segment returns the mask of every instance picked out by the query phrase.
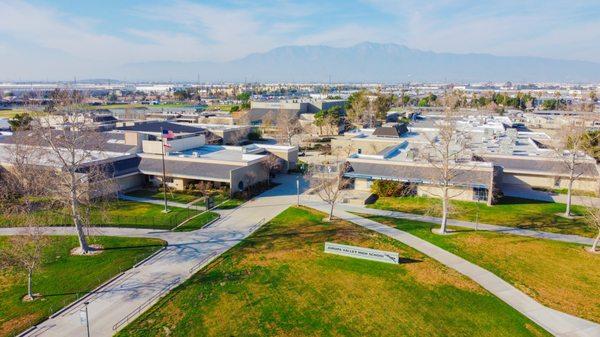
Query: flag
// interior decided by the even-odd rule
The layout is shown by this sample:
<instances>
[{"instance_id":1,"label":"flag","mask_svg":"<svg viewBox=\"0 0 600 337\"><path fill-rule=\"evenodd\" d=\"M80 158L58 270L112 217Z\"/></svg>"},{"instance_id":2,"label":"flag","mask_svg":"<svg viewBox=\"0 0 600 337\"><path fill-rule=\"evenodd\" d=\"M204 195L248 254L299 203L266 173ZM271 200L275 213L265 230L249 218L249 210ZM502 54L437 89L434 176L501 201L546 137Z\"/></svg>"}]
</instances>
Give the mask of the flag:
<instances>
[{"instance_id":1,"label":"flag","mask_svg":"<svg viewBox=\"0 0 600 337\"><path fill-rule=\"evenodd\" d=\"M165 139L173 139L175 136L172 130L164 130L163 128L162 133L162 137Z\"/></svg>"}]
</instances>

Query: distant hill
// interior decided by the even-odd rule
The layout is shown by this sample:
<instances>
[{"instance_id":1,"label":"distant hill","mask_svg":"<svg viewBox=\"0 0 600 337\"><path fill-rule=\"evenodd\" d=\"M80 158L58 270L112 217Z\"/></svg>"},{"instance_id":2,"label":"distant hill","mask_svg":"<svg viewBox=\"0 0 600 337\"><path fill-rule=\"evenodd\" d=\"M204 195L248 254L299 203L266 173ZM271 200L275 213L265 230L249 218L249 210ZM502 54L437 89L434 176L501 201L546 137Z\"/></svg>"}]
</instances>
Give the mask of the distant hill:
<instances>
[{"instance_id":1,"label":"distant hill","mask_svg":"<svg viewBox=\"0 0 600 337\"><path fill-rule=\"evenodd\" d=\"M583 61L559 60L535 57L508 57L485 54L467 54L439 53L414 49L395 44L382 44L366 42L349 47L341 48L322 46L287 46L276 48L264 53L254 53L240 59L227 62L154 62L129 64L119 69L119 73L141 80L163 80L167 77L176 80L196 80L198 73L201 81L244 81L281 82L285 81L302 82L378 82L391 83L417 81L448 81L465 82L488 81L509 81L526 82L531 81L600 82L600 64Z\"/></svg>"}]
</instances>

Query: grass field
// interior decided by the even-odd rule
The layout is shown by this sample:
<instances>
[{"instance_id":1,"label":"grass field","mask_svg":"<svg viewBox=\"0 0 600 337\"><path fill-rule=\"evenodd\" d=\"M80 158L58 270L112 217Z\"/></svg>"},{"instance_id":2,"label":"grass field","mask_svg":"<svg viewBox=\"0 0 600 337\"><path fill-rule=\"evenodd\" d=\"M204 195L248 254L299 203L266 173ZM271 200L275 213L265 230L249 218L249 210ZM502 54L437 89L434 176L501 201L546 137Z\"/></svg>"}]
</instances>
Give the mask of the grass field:
<instances>
[{"instance_id":1,"label":"grass field","mask_svg":"<svg viewBox=\"0 0 600 337\"><path fill-rule=\"evenodd\" d=\"M0 118L13 118L16 113L14 110L0 110Z\"/></svg>"},{"instance_id":2,"label":"grass field","mask_svg":"<svg viewBox=\"0 0 600 337\"><path fill-rule=\"evenodd\" d=\"M565 204L540 202L531 200L505 197L498 204L491 206L481 203L452 200L453 210L449 218L475 222L477 218L480 223L524 228L558 233L579 235L593 237L597 232L582 219L569 219L556 215L565 211ZM438 198L418 197L404 197L400 198L382 197L368 207L418 214L427 214L433 216L440 216L441 202ZM585 213L584 207L572 205L572 214L581 215Z\"/></svg>"},{"instance_id":3,"label":"grass field","mask_svg":"<svg viewBox=\"0 0 600 337\"><path fill-rule=\"evenodd\" d=\"M207 110L210 111L219 111L217 110L225 111L229 112L230 111L233 104L222 104L220 105L212 105L208 106Z\"/></svg>"},{"instance_id":4,"label":"grass field","mask_svg":"<svg viewBox=\"0 0 600 337\"><path fill-rule=\"evenodd\" d=\"M164 200L164 192L159 191L155 190L145 189L140 189L134 191L128 192L127 195L135 197L149 198L159 200ZM175 202L184 203L189 203L197 199L201 198L201 195L196 195L183 193L173 192L167 191L167 200Z\"/></svg>"},{"instance_id":5,"label":"grass field","mask_svg":"<svg viewBox=\"0 0 600 337\"><path fill-rule=\"evenodd\" d=\"M539 327L468 279L396 241L345 222L323 223L324 214L302 208L289 208L251 236L219 258L168 295L152 308L118 334L124 336L548 336ZM403 260L398 266L323 253L324 241L351 244L399 252Z\"/></svg>"},{"instance_id":6,"label":"grass field","mask_svg":"<svg viewBox=\"0 0 600 337\"><path fill-rule=\"evenodd\" d=\"M595 192L591 191L576 190L572 190L572 195L575 196L583 196L596 197L599 195ZM539 190L547 192L549 192L557 194L561 194L565 195L569 193L567 188L556 189L536 188L532 188L535 190Z\"/></svg>"},{"instance_id":7,"label":"grass field","mask_svg":"<svg viewBox=\"0 0 600 337\"><path fill-rule=\"evenodd\" d=\"M193 107L194 105L189 103L181 102L177 102L175 103L163 103L155 105L150 105L150 107L155 108L176 108Z\"/></svg>"},{"instance_id":8,"label":"grass field","mask_svg":"<svg viewBox=\"0 0 600 337\"><path fill-rule=\"evenodd\" d=\"M110 109L114 109L137 108L148 107L148 105L138 104L105 104L101 105L86 105L85 108L91 110Z\"/></svg>"},{"instance_id":9,"label":"grass field","mask_svg":"<svg viewBox=\"0 0 600 337\"><path fill-rule=\"evenodd\" d=\"M201 214L195 217L181 226L176 228L175 231L191 231L199 229L203 227L210 222L218 218L220 214L208 211Z\"/></svg>"},{"instance_id":10,"label":"grass field","mask_svg":"<svg viewBox=\"0 0 600 337\"><path fill-rule=\"evenodd\" d=\"M235 208L239 206L245 202L245 200L237 198L231 198L227 195L219 194L213 195L213 201L216 209L224 210L227 209L231 209ZM205 198L194 203L194 205L201 206L205 206L206 204Z\"/></svg>"},{"instance_id":11,"label":"grass field","mask_svg":"<svg viewBox=\"0 0 600 337\"><path fill-rule=\"evenodd\" d=\"M469 230L456 228L458 234L442 236L432 233L431 229L439 226L435 224L383 217L368 217L375 221L389 225L417 236L485 268L509 282L533 298L552 308L600 323L600 255L587 253L580 245L487 232Z\"/></svg>"},{"instance_id":12,"label":"grass field","mask_svg":"<svg viewBox=\"0 0 600 337\"><path fill-rule=\"evenodd\" d=\"M129 268L164 245L163 241L155 239L108 237L91 237L91 243L101 244L105 249L101 254L90 256L70 256L69 251L77 245L77 239L73 236L51 236L51 243L44 253L44 262L41 268L33 277L33 291L44 296L33 302L24 302L20 299L27 293L26 282L26 275L13 269L0 269L0 336L12 336L43 320L56 311L93 289L120 272ZM8 237L0 237L0 249L10 249Z\"/></svg>"},{"instance_id":13,"label":"grass field","mask_svg":"<svg viewBox=\"0 0 600 337\"><path fill-rule=\"evenodd\" d=\"M164 208L162 205L120 200L111 202L105 210L101 211L93 211L91 217L93 225L97 226L118 227L150 228L159 229L171 229L190 217L201 212L196 210L173 207L168 208L172 211L168 213L163 213ZM56 226L63 225L72 225L68 212L64 211L60 212L46 210L44 211L39 211L35 214L40 217L40 224ZM3 214L0 218L0 227L7 227L14 226L19 220ZM191 222L196 226L200 226L199 222L207 217L199 217Z\"/></svg>"},{"instance_id":14,"label":"grass field","mask_svg":"<svg viewBox=\"0 0 600 337\"><path fill-rule=\"evenodd\" d=\"M220 202L216 202L216 205L220 205L219 206L215 208L223 210L230 209L232 209L238 207L243 204L246 201L241 199L236 198L232 198L230 199L224 200Z\"/></svg>"},{"instance_id":15,"label":"grass field","mask_svg":"<svg viewBox=\"0 0 600 337\"><path fill-rule=\"evenodd\" d=\"M18 109L4 110L0 110L0 118L13 118L15 114L32 113L32 111L26 109L16 108Z\"/></svg>"}]
</instances>

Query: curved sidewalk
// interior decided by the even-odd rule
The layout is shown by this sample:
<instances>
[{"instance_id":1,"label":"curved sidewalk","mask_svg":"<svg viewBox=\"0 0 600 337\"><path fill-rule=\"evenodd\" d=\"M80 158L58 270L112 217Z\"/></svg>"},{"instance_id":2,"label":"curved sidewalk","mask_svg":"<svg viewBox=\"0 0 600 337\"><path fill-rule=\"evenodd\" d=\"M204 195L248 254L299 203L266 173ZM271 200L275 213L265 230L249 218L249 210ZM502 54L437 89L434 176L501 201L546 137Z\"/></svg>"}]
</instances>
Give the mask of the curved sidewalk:
<instances>
[{"instance_id":1,"label":"curved sidewalk","mask_svg":"<svg viewBox=\"0 0 600 337\"><path fill-rule=\"evenodd\" d=\"M468 277L552 334L561 337L600 337L600 325L547 307L541 304L514 287L510 284L489 271L451 253L444 250L439 247L408 233L350 213L337 206L334 215L342 219L382 234L399 241L434 259ZM328 205L318 201L304 201L303 205L325 212L329 211Z\"/></svg>"},{"instance_id":2,"label":"curved sidewalk","mask_svg":"<svg viewBox=\"0 0 600 337\"><path fill-rule=\"evenodd\" d=\"M529 237L574 243L592 246L594 239L581 236L546 232L512 227L494 225L457 220L449 219L447 224L450 226L462 227L486 231L491 231L495 232ZM440 224L441 218L423 215L393 211L384 210L353 205L340 204L335 207L351 212L411 220Z\"/></svg>"}]
</instances>

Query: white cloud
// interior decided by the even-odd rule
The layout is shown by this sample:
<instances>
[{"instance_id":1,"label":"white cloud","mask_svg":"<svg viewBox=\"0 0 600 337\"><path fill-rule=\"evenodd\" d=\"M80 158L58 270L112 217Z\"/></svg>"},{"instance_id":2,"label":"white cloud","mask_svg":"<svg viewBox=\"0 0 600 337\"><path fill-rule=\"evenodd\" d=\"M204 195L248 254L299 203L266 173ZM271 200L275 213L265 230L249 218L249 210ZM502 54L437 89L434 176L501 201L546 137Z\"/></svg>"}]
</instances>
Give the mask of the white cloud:
<instances>
[{"instance_id":1,"label":"white cloud","mask_svg":"<svg viewBox=\"0 0 600 337\"><path fill-rule=\"evenodd\" d=\"M4 64L12 64L0 74L4 78L16 78L30 74L35 78L65 74L87 74L101 76L103 71L125 63L154 61L158 60L187 61L207 60L224 61L239 58L253 52L261 52L283 45L317 45L348 46L364 41L401 43L413 48L449 52L484 52L503 55L523 55L600 61L600 24L589 7L590 3L568 3L549 0L540 6L524 5L518 0L508 0L498 3L440 0L435 2L382 0L365 0L363 5L378 9L380 18L376 13L365 18L343 6L335 6L324 2L320 5L285 1L277 1L268 3L244 1L226 6L222 4L202 4L184 0L160 5L150 3L124 10L124 15L143 22L143 26L117 27L108 33L101 25L108 24L100 18L69 15L49 6L33 5L24 0L0 0L0 44L11 48L0 52ZM338 18L347 16L354 20L344 22Z\"/></svg>"},{"instance_id":2,"label":"white cloud","mask_svg":"<svg viewBox=\"0 0 600 337\"><path fill-rule=\"evenodd\" d=\"M600 22L593 16L594 11L600 13L600 8L592 2L584 2L576 3L560 1L546 1L538 5L515 0L509 0L495 3L475 1L452 1L448 0L432 2L413 1L371 0L366 1L383 12L396 16L396 29L402 30L404 35L403 40L409 47L443 52L464 53L468 52L489 53L500 55L516 55L587 60L600 62L600 45L592 43L600 37Z\"/></svg>"}]
</instances>

